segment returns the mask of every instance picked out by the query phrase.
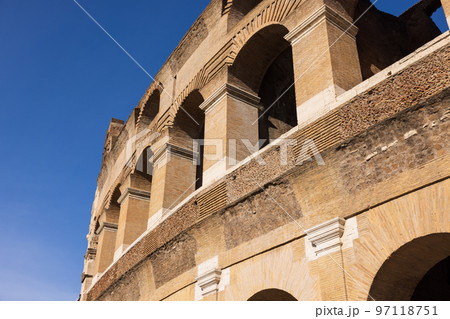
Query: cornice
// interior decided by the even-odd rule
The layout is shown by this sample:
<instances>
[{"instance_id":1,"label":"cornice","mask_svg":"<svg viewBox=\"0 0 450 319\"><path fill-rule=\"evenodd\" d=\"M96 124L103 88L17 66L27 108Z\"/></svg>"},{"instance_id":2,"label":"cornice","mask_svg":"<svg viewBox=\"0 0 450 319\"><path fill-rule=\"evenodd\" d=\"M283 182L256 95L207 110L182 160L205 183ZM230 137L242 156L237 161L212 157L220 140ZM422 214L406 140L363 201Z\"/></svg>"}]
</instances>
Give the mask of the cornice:
<instances>
[{"instance_id":1,"label":"cornice","mask_svg":"<svg viewBox=\"0 0 450 319\"><path fill-rule=\"evenodd\" d=\"M186 149L170 143L168 142L167 142L162 145L155 151L154 152L153 162L155 166L159 164L162 159L166 156L176 156L192 160L195 158L196 154L192 150Z\"/></svg>"},{"instance_id":2,"label":"cornice","mask_svg":"<svg viewBox=\"0 0 450 319\"><path fill-rule=\"evenodd\" d=\"M226 97L230 97L240 101L257 108L260 101L259 97L249 92L237 87L227 83L222 86L200 105L200 109L202 109L205 113L205 114L212 110L216 105Z\"/></svg>"},{"instance_id":3,"label":"cornice","mask_svg":"<svg viewBox=\"0 0 450 319\"><path fill-rule=\"evenodd\" d=\"M150 193L145 191L140 190L128 187L129 188L126 188L123 194L119 197L118 202L121 205L126 199L131 198L141 200L149 201L150 199Z\"/></svg>"},{"instance_id":4,"label":"cornice","mask_svg":"<svg viewBox=\"0 0 450 319\"><path fill-rule=\"evenodd\" d=\"M293 45L294 45L299 41L306 35L316 28L318 25L324 21L331 23L343 32L354 38L358 32L358 28L350 21L343 17L343 16L326 5L323 5L307 19L296 27L290 32L284 38Z\"/></svg>"}]
</instances>

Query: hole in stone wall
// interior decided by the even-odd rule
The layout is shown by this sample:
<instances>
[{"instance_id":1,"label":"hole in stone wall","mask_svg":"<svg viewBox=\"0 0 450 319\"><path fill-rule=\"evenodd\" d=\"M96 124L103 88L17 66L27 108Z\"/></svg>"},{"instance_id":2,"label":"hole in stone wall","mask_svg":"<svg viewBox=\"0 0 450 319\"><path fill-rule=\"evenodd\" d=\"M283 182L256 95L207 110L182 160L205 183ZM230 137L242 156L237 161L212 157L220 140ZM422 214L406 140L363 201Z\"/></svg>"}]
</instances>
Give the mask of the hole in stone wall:
<instances>
[{"instance_id":1,"label":"hole in stone wall","mask_svg":"<svg viewBox=\"0 0 450 319\"><path fill-rule=\"evenodd\" d=\"M204 139L204 132L205 114L199 107L204 101L203 97L198 90L195 90L186 98L178 112L176 120L175 120L171 143L192 151L197 157L197 165L195 166L195 179L196 177L195 188L197 189L202 186L203 160L203 146L201 143L197 144L193 141Z\"/></svg>"},{"instance_id":2,"label":"hole in stone wall","mask_svg":"<svg viewBox=\"0 0 450 319\"><path fill-rule=\"evenodd\" d=\"M297 299L287 292L282 290L276 289L267 289L259 292L253 295L253 296L248 299L248 301L297 301Z\"/></svg>"},{"instance_id":3,"label":"hole in stone wall","mask_svg":"<svg viewBox=\"0 0 450 319\"><path fill-rule=\"evenodd\" d=\"M357 43L361 66L362 75L364 80L370 77L396 62L438 36L445 30L447 30L445 17L443 13L440 0L424 0L420 1L414 0L382 1L378 1L374 7L369 8L373 3L369 0L359 0L355 14L355 19L361 18L356 22L356 26L360 29L357 35Z\"/></svg>"},{"instance_id":4,"label":"hole in stone wall","mask_svg":"<svg viewBox=\"0 0 450 319\"><path fill-rule=\"evenodd\" d=\"M159 113L160 101L160 92L156 90L149 98L146 103L144 107L144 109L141 115L140 120L142 127L144 127L148 126L157 115Z\"/></svg>"},{"instance_id":5,"label":"hole in stone wall","mask_svg":"<svg viewBox=\"0 0 450 319\"><path fill-rule=\"evenodd\" d=\"M294 75L292 47L283 37L289 32L283 25L274 24L263 28L249 39L239 53L230 71L233 84L239 86L261 98L261 107L259 111L258 129L261 149L272 140L276 139L297 125L296 102L295 94Z\"/></svg>"},{"instance_id":6,"label":"hole in stone wall","mask_svg":"<svg viewBox=\"0 0 450 319\"><path fill-rule=\"evenodd\" d=\"M260 88L259 95L261 99L261 103L263 107L259 113L262 117L259 122L259 139L267 141L260 146L262 147L266 145L272 140L276 139L297 125L296 103L294 82L294 78L292 48L289 46L278 56L269 68L265 75Z\"/></svg>"},{"instance_id":7,"label":"hole in stone wall","mask_svg":"<svg viewBox=\"0 0 450 319\"><path fill-rule=\"evenodd\" d=\"M137 161L136 166L136 173L137 173L145 178L150 181L152 180L153 170L153 153L150 148L151 147L147 147L141 154Z\"/></svg>"},{"instance_id":8,"label":"hole in stone wall","mask_svg":"<svg viewBox=\"0 0 450 319\"><path fill-rule=\"evenodd\" d=\"M449 30L449 28L448 24L446 20L445 14L442 5L436 12L435 11L431 17L434 23L435 23L442 33L443 33Z\"/></svg>"}]
</instances>

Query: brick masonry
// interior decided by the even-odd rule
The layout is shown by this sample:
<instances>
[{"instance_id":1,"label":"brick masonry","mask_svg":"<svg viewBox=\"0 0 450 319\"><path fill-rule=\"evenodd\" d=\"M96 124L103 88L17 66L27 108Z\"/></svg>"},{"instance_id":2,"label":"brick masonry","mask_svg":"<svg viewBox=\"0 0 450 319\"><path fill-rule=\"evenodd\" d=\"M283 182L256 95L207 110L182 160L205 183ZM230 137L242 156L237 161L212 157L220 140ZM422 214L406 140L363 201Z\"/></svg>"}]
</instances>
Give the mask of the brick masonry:
<instances>
[{"instance_id":1,"label":"brick masonry","mask_svg":"<svg viewBox=\"0 0 450 319\"><path fill-rule=\"evenodd\" d=\"M180 194L185 187L168 179L174 176L189 184L187 174L175 174L180 165L173 161L170 169L161 170L150 186L150 212L143 206L134 211L142 218L135 221L139 229L130 239L130 244L144 230L146 218L160 216L161 222L141 235L131 247L99 277L94 275L92 287L81 296L83 300L194 300L199 296L196 280L200 264L215 259L222 273L218 291L203 300L246 300L262 289L278 287L300 300L366 300L371 290L380 298L408 298L412 289L396 296L387 294L386 286L371 286L377 278L397 279L393 273L377 275L385 261L405 244L413 251L433 242L414 243L421 238L439 232L448 232L448 210L450 163L448 136L450 112L450 48L447 35L437 44L423 47L407 59L398 62L397 69L378 82L369 78L370 89L351 88L360 81L355 40L350 34L305 77L305 84L296 86L299 119L305 110L305 121L286 136L298 144L286 148L280 141L257 153L265 162L264 167L255 159L248 158L227 174L194 194ZM222 18L222 1L213 0L176 49L126 123L114 119L107 136L88 240L91 247L96 239L95 226L125 188L138 156L149 143L127 148L129 140L141 127L138 121L150 95L165 88L173 88L176 102L161 94L161 111L153 118L146 119L149 124L141 141L156 132L162 134L149 144L156 149L176 130L179 107L195 92L199 100L207 98L225 82L249 89L229 68L250 38L270 24L282 24L266 34L275 38L286 31L294 52L294 73L303 72L300 56L314 56L319 47L302 45L308 38L303 33L310 18L319 23L313 28L318 35L314 40L323 43L336 37L338 31L351 20L357 1L341 4L340 0L312 0L307 2L282 0L252 2L256 15L237 20ZM313 257L314 250L305 236L305 230L337 217L348 219L341 250L332 252L332 256ZM304 142L312 139L326 164L320 167L313 161L297 163ZM162 195L170 195L181 203L167 215L167 207L156 203L162 189ZM350 100L329 97L344 90L359 92ZM236 17L239 0L225 10L232 17ZM445 253L450 248L442 244L435 254ZM186 164L191 161L185 155L177 157ZM231 119L225 128L232 128L237 122ZM347 273L361 280L357 283L349 279ZM425 264L419 264L420 272L426 272ZM271 52L261 59L270 59ZM118 226L123 229L123 217ZM411 285L421 278L417 275ZM363 61L370 65L370 57ZM233 117L245 122L246 118Z\"/></svg>"},{"instance_id":2,"label":"brick masonry","mask_svg":"<svg viewBox=\"0 0 450 319\"><path fill-rule=\"evenodd\" d=\"M302 207L303 217L299 220L307 227L334 216L346 206L342 214L349 214L363 212L367 206L365 202L345 201L347 196L356 196L364 200L364 191L369 190L377 195L372 202L379 203L398 193L398 189L394 185L383 191L375 191L376 185L390 185L385 183L397 179L399 174L411 174L416 168L431 167L436 163L448 161L449 146L447 140L448 131L449 95L447 78L444 76L441 92L407 109L403 94L395 96L405 105L395 116L386 119L386 113L378 113L379 118L373 117L370 123L378 123L367 131L324 151L322 155L327 165L327 169L339 174L343 189L333 188L322 195L327 186L321 178L325 177L316 164L311 162L299 167L287 167L286 172L281 172L276 164L279 156L279 147L270 148L263 157L267 161L269 169L264 170L265 174L252 174L254 183L241 177L227 176L227 189L233 189L231 199L249 197L241 202L211 216L213 219L219 213L226 222L223 230L226 250L234 247L251 238L256 238L278 227L286 226L291 220L278 215L274 220L257 203L262 201L262 193L257 190L261 184L269 193L278 187L280 192L289 199L280 201L291 211L296 212L298 218L302 216L298 207ZM168 246L163 245L179 234L188 231L198 221L199 208L194 197L170 217L159 227L144 237L120 260L107 272L89 292L88 299L104 298L112 293L114 288L111 284L122 281L133 272L133 268L148 256L156 254L149 259L157 260L158 246L165 252ZM234 236L230 223L246 220L248 229L254 227L252 235L242 235ZM270 180L280 180L280 178L294 185L297 201L292 203L292 193L285 182L272 184ZM325 201L319 204L321 196L329 196L326 202L329 207L323 209L321 216L313 215L311 209L320 210ZM250 211L260 208L256 215L266 217L256 222L251 219L252 213L236 208L240 206ZM430 182L447 176L448 168L439 172L433 171ZM251 161L239 170L246 170L259 170L257 162ZM355 99L338 110L358 109ZM299 187L308 193L308 200L299 198ZM428 183L423 175L417 175L414 179L420 179L418 186ZM418 66L429 62L425 59L412 67L417 71L424 69ZM171 278L188 269L174 267L179 270L166 277ZM448 47L438 53L443 57L448 55ZM154 282L160 285L165 281L153 277ZM417 101L415 95L411 95L411 105ZM395 164L403 162L407 164L403 169ZM411 188L401 186L400 194ZM381 91L385 83L382 83L375 89ZM370 103L377 104L378 100L373 97ZM273 173L269 168L273 166L278 168ZM319 184L313 185L308 183L315 180ZM377 95L381 102L386 97ZM274 206L265 204L264 207L269 207L273 210ZM208 244L225 247L220 243ZM170 256L178 256L174 251ZM245 175L238 171L237 176ZM187 263L194 267L193 262ZM193 260L191 255L187 260ZM126 299L132 299L130 294ZM396 104L395 98L391 103ZM397 76L404 76L404 72ZM185 258L180 256L172 258Z\"/></svg>"}]
</instances>

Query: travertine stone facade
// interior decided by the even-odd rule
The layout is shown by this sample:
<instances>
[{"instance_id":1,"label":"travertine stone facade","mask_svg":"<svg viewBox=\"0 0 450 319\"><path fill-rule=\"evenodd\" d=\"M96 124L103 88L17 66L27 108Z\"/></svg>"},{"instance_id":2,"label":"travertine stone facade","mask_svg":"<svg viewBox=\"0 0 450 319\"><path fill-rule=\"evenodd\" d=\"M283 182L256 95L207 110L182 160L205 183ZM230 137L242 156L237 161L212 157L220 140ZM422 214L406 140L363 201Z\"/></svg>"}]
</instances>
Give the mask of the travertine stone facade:
<instances>
[{"instance_id":1,"label":"travertine stone facade","mask_svg":"<svg viewBox=\"0 0 450 319\"><path fill-rule=\"evenodd\" d=\"M449 130L450 110L450 34L441 34L429 16L442 5L449 18L449 0L423 0L397 18L372 8L361 16L370 6L369 0L213 0L193 25L161 70L127 121L113 120L106 134L102 165L93 207L82 281L81 300L302 300L405 300L447 296L437 276L450 254L449 192L450 158ZM393 283L401 283L402 289L394 289ZM413 270L404 273L405 265Z\"/></svg>"}]
</instances>

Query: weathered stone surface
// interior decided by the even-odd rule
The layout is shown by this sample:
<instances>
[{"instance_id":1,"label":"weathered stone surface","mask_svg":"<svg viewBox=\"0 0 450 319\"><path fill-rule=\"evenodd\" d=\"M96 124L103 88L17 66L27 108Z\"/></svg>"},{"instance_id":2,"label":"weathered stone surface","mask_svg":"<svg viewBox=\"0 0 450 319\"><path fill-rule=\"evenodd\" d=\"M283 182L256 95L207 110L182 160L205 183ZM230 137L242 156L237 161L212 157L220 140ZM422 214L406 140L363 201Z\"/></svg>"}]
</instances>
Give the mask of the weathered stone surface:
<instances>
[{"instance_id":1,"label":"weathered stone surface","mask_svg":"<svg viewBox=\"0 0 450 319\"><path fill-rule=\"evenodd\" d=\"M371 292L381 299L409 299L417 286L429 288L430 282L422 283L431 266L417 258L395 258L405 245L408 252L422 253L435 233L449 233L449 205L450 148L449 141L450 97L450 43L448 34L441 35L399 62L408 53L435 37L434 32L419 35L417 29L433 30L428 14L439 4L434 0L424 0L398 18L375 11L359 22L360 32L350 24L369 1L313 0L307 1L293 0L229 1L213 0L187 34L163 67L126 123L114 119L107 134L103 159L89 230L81 300L247 300L253 296L274 298L274 287L299 300L367 300ZM273 139L284 133L289 141L277 140L263 149L246 150L240 143L238 149L240 163L222 165L220 160L205 160L206 165L190 166L196 154L193 139L209 136L226 143L229 138L238 139L243 134L255 144L257 129L264 128ZM318 254L304 232L330 220L343 221L329 253ZM292 66L295 79L303 77L293 88L295 93L277 103L276 109L255 123L256 113L263 114L269 103L287 84L276 79ZM405 281L397 272L411 262L418 269L405 291L393 290L387 282ZM153 177L138 175L137 161L150 148L156 158ZM217 270L212 294L202 294L196 281L205 270ZM437 261L450 250L445 242L430 252ZM379 27L371 47L367 43L373 25ZM105 236L105 227L120 229L119 235ZM224 86L230 90L223 100L215 96ZM321 55L320 48L330 46L337 38L340 42ZM224 144L224 160L234 152ZM396 48L389 45L405 35ZM304 152L302 147L312 143L315 147ZM384 266L391 256L398 262ZM114 251L124 252L112 261ZM313 160L318 151L323 162ZM169 90L175 97L170 99L164 90ZM375 76L357 85L360 81L378 72ZM285 119L296 112L297 119ZM192 112L194 122L184 111ZM386 28L386 21L396 28ZM144 196L150 203L140 203ZM290 42L293 54L288 54Z\"/></svg>"}]
</instances>

